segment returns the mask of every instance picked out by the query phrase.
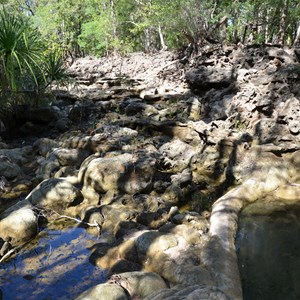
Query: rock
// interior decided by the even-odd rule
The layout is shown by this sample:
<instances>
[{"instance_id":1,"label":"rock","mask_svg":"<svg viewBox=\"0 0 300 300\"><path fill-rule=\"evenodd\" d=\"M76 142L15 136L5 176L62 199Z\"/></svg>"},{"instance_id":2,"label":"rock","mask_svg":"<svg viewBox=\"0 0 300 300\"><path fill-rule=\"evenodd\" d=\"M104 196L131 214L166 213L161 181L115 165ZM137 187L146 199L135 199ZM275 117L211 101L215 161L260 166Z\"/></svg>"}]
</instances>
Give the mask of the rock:
<instances>
[{"instance_id":1,"label":"rock","mask_svg":"<svg viewBox=\"0 0 300 300\"><path fill-rule=\"evenodd\" d=\"M88 118L89 115L94 107L95 106L91 103L81 103L79 104L74 106L70 109L68 117L72 122L76 122L81 121L87 118Z\"/></svg>"},{"instance_id":2,"label":"rock","mask_svg":"<svg viewBox=\"0 0 300 300\"><path fill-rule=\"evenodd\" d=\"M21 172L21 170L19 166L11 161L10 160L9 158L3 155L0 155L0 176L3 176L8 179L12 179L18 176Z\"/></svg>"},{"instance_id":3,"label":"rock","mask_svg":"<svg viewBox=\"0 0 300 300\"><path fill-rule=\"evenodd\" d=\"M291 121L289 124L289 129L291 133L295 135L299 134L300 130L300 126L299 121Z\"/></svg>"},{"instance_id":4,"label":"rock","mask_svg":"<svg viewBox=\"0 0 300 300\"><path fill-rule=\"evenodd\" d=\"M131 299L143 299L148 296L149 296L155 292L162 289L167 288L167 286L165 282L158 274L150 272L141 272L135 271L137 272L128 272L115 275L111 276L108 282L112 284L116 284L119 285L129 293Z\"/></svg>"},{"instance_id":5,"label":"rock","mask_svg":"<svg viewBox=\"0 0 300 300\"><path fill-rule=\"evenodd\" d=\"M76 201L80 201L82 196L80 191L69 182L67 180L60 178L52 178L43 181L25 198L34 205L40 208L57 210L57 212L61 212Z\"/></svg>"},{"instance_id":6,"label":"rock","mask_svg":"<svg viewBox=\"0 0 300 300\"><path fill-rule=\"evenodd\" d=\"M60 118L55 124L55 128L60 132L65 132L69 129L70 129L71 124L71 120L67 118Z\"/></svg>"},{"instance_id":7,"label":"rock","mask_svg":"<svg viewBox=\"0 0 300 300\"><path fill-rule=\"evenodd\" d=\"M152 186L152 178L156 169L156 160L150 157L146 157L137 159L131 154L123 154L110 157L96 158L81 167L79 174L79 180L83 181L83 193L88 199L93 192L94 192L96 198L96 193L103 193L110 190L114 190L130 194L140 193L148 189Z\"/></svg>"},{"instance_id":8,"label":"rock","mask_svg":"<svg viewBox=\"0 0 300 300\"><path fill-rule=\"evenodd\" d=\"M235 78L234 72L232 68L228 68L208 67L201 67L197 69L193 69L189 70L186 74L186 79L188 83L192 89L200 91L207 90L214 88L220 88L227 87L234 82Z\"/></svg>"},{"instance_id":9,"label":"rock","mask_svg":"<svg viewBox=\"0 0 300 300\"><path fill-rule=\"evenodd\" d=\"M40 167L36 170L37 177L40 181L43 180L51 178L59 169L60 168L60 164L58 160L55 156L50 156L45 159L41 159L37 161L40 163Z\"/></svg>"},{"instance_id":10,"label":"rock","mask_svg":"<svg viewBox=\"0 0 300 300\"><path fill-rule=\"evenodd\" d=\"M154 106L137 101L133 102L131 102L126 106L125 110L125 114L129 116L134 116L138 114L147 117L158 114L158 112L156 108Z\"/></svg>"},{"instance_id":11,"label":"rock","mask_svg":"<svg viewBox=\"0 0 300 300\"><path fill-rule=\"evenodd\" d=\"M25 110L22 114L22 119L33 122L40 122L46 124L48 124L56 120L57 120L58 116L56 111L53 107L49 106L45 107L39 107L35 108L33 107Z\"/></svg>"},{"instance_id":12,"label":"rock","mask_svg":"<svg viewBox=\"0 0 300 300\"><path fill-rule=\"evenodd\" d=\"M191 159L197 152L198 149L178 139L173 139L173 140L169 142L162 145L159 149L163 156L163 162L167 169L171 170L175 173L180 172L188 167Z\"/></svg>"},{"instance_id":13,"label":"rock","mask_svg":"<svg viewBox=\"0 0 300 300\"><path fill-rule=\"evenodd\" d=\"M38 139L34 144L34 148L37 148L38 153L42 156L44 157L53 149L59 147L59 142L56 141L48 138L40 138L42 139Z\"/></svg>"},{"instance_id":14,"label":"rock","mask_svg":"<svg viewBox=\"0 0 300 300\"><path fill-rule=\"evenodd\" d=\"M7 157L10 161L16 164L20 165L24 164L32 159L32 154L33 150L31 146L26 146L21 148L7 149L0 149L0 156L2 155Z\"/></svg>"},{"instance_id":15,"label":"rock","mask_svg":"<svg viewBox=\"0 0 300 300\"><path fill-rule=\"evenodd\" d=\"M12 239L12 244L15 244L28 241L38 233L38 218L34 212L31 203L27 200L23 200L14 205L5 211L0 215L0 236L3 240Z\"/></svg>"},{"instance_id":16,"label":"rock","mask_svg":"<svg viewBox=\"0 0 300 300\"><path fill-rule=\"evenodd\" d=\"M127 294L126 293L124 289L120 286L116 284L100 284L96 286L95 286L84 292L82 294L75 298L75 300L128 300Z\"/></svg>"},{"instance_id":17,"label":"rock","mask_svg":"<svg viewBox=\"0 0 300 300\"><path fill-rule=\"evenodd\" d=\"M164 251L170 248L174 247L178 244L178 240L177 240L175 235L171 234L165 234L155 231L144 232L141 236L139 236L135 242L136 246L138 252L142 254L153 255L154 253Z\"/></svg>"},{"instance_id":18,"label":"rock","mask_svg":"<svg viewBox=\"0 0 300 300\"><path fill-rule=\"evenodd\" d=\"M143 300L174 300L178 299L187 300L196 300L200 299L211 300L229 300L229 298L220 290L217 287L209 285L192 285L192 286L181 288L176 287L171 289L165 289L161 290L154 294L148 297Z\"/></svg>"},{"instance_id":19,"label":"rock","mask_svg":"<svg viewBox=\"0 0 300 300\"><path fill-rule=\"evenodd\" d=\"M61 148L57 148L50 152L47 158L48 160L52 156L53 156L57 159L61 166L72 166L79 167L84 160L86 158L90 155L89 151L82 149L71 149Z\"/></svg>"}]
</instances>

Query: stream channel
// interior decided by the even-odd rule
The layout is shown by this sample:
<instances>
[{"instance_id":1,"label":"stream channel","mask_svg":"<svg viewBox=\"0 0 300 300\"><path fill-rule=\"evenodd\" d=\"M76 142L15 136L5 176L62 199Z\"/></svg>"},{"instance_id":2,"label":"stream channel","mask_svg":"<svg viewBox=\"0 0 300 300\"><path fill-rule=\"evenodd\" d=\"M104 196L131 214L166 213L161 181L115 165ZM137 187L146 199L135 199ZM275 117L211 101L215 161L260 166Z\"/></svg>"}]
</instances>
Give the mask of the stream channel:
<instances>
[{"instance_id":1,"label":"stream channel","mask_svg":"<svg viewBox=\"0 0 300 300\"><path fill-rule=\"evenodd\" d=\"M242 280L244 300L300 300L300 211L293 210L286 212L273 214L267 216L257 215L245 216L241 215L239 219L239 230L236 243L239 261L239 266Z\"/></svg>"},{"instance_id":2,"label":"stream channel","mask_svg":"<svg viewBox=\"0 0 300 300\"><path fill-rule=\"evenodd\" d=\"M90 248L99 241L96 237L88 233L84 228L78 227L72 222L67 223L64 221L63 225L51 224L46 228L40 232L38 236L28 244L13 258L6 262L0 264L0 284L3 300L13 300L22 299L31 300L35 299L46 300L63 300L72 299L88 288L99 283L106 281L108 275L104 271L88 262L91 254Z\"/></svg>"}]
</instances>

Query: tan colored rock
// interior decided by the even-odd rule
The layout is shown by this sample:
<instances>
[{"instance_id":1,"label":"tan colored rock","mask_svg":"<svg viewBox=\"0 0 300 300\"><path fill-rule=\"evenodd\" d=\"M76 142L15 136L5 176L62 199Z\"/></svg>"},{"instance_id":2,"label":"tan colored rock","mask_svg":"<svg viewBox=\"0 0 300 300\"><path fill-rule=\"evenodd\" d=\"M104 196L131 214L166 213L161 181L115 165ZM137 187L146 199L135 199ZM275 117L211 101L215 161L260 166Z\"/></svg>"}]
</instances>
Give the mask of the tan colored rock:
<instances>
[{"instance_id":1,"label":"tan colored rock","mask_svg":"<svg viewBox=\"0 0 300 300\"><path fill-rule=\"evenodd\" d=\"M116 156L101 158L97 158L93 159L89 162L86 160L83 164L79 173L79 179L82 180L84 185L82 190L85 197L89 198L93 191L96 193L103 193L112 190L120 191L129 194L134 194L139 193L151 187L152 183L152 178L156 169L155 165L156 163L155 159L149 158L144 158L138 159L131 154L121 154Z\"/></svg>"},{"instance_id":2,"label":"tan colored rock","mask_svg":"<svg viewBox=\"0 0 300 300\"><path fill-rule=\"evenodd\" d=\"M38 233L38 219L36 215L33 210L33 207L28 200L23 200L14 205L5 211L0 215L0 237L5 240L8 238L12 238L12 242L13 244L30 240L33 237Z\"/></svg>"},{"instance_id":3,"label":"tan colored rock","mask_svg":"<svg viewBox=\"0 0 300 300\"><path fill-rule=\"evenodd\" d=\"M99 284L89 289L78 296L75 300L128 300L128 298L125 291L121 286L114 284Z\"/></svg>"},{"instance_id":4,"label":"tan colored rock","mask_svg":"<svg viewBox=\"0 0 300 300\"><path fill-rule=\"evenodd\" d=\"M60 212L67 208L68 206L76 200L80 200L82 196L80 190L78 189L65 179L59 178L50 178L52 179L47 179L40 183L26 198L28 201L39 208L52 209L56 210Z\"/></svg>"},{"instance_id":5,"label":"tan colored rock","mask_svg":"<svg viewBox=\"0 0 300 300\"><path fill-rule=\"evenodd\" d=\"M109 282L122 286L126 290L127 290L132 299L142 299L162 289L168 288L165 282L158 274L151 272L141 272L138 271L134 272L128 272L114 275L110 278Z\"/></svg>"}]
</instances>

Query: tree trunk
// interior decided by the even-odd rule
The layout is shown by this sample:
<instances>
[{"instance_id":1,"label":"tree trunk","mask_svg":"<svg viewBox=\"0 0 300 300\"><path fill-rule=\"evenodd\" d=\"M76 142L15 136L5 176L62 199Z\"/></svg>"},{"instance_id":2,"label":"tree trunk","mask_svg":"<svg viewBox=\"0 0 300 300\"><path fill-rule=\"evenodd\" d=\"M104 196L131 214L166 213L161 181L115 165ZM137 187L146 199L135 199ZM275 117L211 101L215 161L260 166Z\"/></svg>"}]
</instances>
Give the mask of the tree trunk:
<instances>
[{"instance_id":1,"label":"tree trunk","mask_svg":"<svg viewBox=\"0 0 300 300\"><path fill-rule=\"evenodd\" d=\"M160 23L158 26L158 31L160 39L161 47L163 51L167 50L167 47L165 43L161 27Z\"/></svg>"},{"instance_id":2,"label":"tree trunk","mask_svg":"<svg viewBox=\"0 0 300 300\"><path fill-rule=\"evenodd\" d=\"M298 25L295 39L294 40L293 45L294 47L299 46L300 46L300 22L298 22Z\"/></svg>"},{"instance_id":3,"label":"tree trunk","mask_svg":"<svg viewBox=\"0 0 300 300\"><path fill-rule=\"evenodd\" d=\"M283 5L282 13L280 19L279 28L278 39L278 43L283 46L285 42L286 28L286 23L288 12L289 0L284 0Z\"/></svg>"},{"instance_id":4,"label":"tree trunk","mask_svg":"<svg viewBox=\"0 0 300 300\"><path fill-rule=\"evenodd\" d=\"M115 4L114 0L110 0L110 10L112 22L112 36L115 41L117 38L117 25L115 11ZM114 53L116 50L117 49L114 49Z\"/></svg>"}]
</instances>

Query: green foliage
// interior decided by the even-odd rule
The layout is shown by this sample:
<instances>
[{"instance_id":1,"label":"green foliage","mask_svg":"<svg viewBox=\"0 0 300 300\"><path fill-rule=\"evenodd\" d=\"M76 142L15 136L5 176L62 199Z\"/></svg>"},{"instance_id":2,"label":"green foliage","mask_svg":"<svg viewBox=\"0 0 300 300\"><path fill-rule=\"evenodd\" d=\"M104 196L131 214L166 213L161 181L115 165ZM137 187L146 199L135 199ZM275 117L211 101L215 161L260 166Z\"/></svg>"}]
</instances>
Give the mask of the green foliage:
<instances>
[{"instance_id":1,"label":"green foliage","mask_svg":"<svg viewBox=\"0 0 300 300\"><path fill-rule=\"evenodd\" d=\"M63 61L58 52L50 52L45 50L45 42L43 42L40 34L37 29L33 28L29 23L29 19L16 14L8 13L4 8L0 14L0 89L1 99L4 105L9 104L16 104L24 98L22 95L32 91L39 92L47 87L53 80L60 81L65 80L67 76L63 67Z\"/></svg>"},{"instance_id":2,"label":"green foliage","mask_svg":"<svg viewBox=\"0 0 300 300\"><path fill-rule=\"evenodd\" d=\"M111 51L125 53L129 51L155 51L164 49L165 45L170 49L178 48L189 42L180 31L184 30L196 37L208 37L211 41L235 43L239 41L247 43L273 43L284 42L288 44L293 44L299 26L300 12L299 0L251 0L247 1L231 0L220 1L216 0L201 1L197 0L34 0L28 1L0 0L10 12L13 11L21 13L35 24L43 38L47 41L47 47L56 50L62 51L63 55L75 57L88 54L97 55L109 54ZM219 25L220 20L226 16L228 21Z\"/></svg>"},{"instance_id":3,"label":"green foliage","mask_svg":"<svg viewBox=\"0 0 300 300\"><path fill-rule=\"evenodd\" d=\"M36 82L37 82L34 69L39 67L39 63L41 56L42 45L41 45L38 32L30 27L28 23L21 18L10 14L9 15L4 9L0 14L0 68L1 72L0 77L0 83L2 92L11 91L16 91L21 83L23 75L29 72Z\"/></svg>"}]
</instances>

